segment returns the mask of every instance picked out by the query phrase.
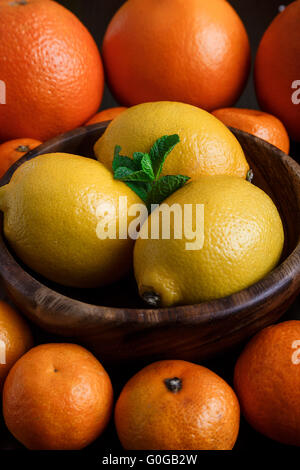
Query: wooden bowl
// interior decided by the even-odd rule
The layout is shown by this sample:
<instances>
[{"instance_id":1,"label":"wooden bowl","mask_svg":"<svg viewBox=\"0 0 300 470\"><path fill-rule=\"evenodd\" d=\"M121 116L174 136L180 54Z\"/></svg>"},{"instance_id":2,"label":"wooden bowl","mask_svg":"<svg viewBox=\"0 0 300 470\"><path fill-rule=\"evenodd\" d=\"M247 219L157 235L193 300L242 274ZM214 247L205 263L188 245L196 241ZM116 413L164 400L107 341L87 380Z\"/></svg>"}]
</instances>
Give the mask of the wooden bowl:
<instances>
[{"instance_id":1,"label":"wooden bowl","mask_svg":"<svg viewBox=\"0 0 300 470\"><path fill-rule=\"evenodd\" d=\"M245 339L260 329L278 320L294 300L300 289L300 167L294 160L266 142L236 129L232 129L242 146L254 173L254 183L267 192L277 205L283 221L285 230L285 245L281 264L261 281L244 290L225 298L199 304L169 308L153 309L145 307L139 299L136 286L132 275L117 284L101 289L71 289L52 284L31 271L20 262L10 250L1 233L0 240L0 274L8 294L17 307L31 320L49 332L67 337L71 340L84 344L103 360L112 363L140 360L146 362L164 358L177 358L191 360L201 360L232 346ZM7 183L15 170L20 164L41 154L51 152L68 152L93 157L92 146L105 130L107 123L77 129L54 139L27 154L12 167L1 181L1 185Z\"/></svg>"}]
</instances>

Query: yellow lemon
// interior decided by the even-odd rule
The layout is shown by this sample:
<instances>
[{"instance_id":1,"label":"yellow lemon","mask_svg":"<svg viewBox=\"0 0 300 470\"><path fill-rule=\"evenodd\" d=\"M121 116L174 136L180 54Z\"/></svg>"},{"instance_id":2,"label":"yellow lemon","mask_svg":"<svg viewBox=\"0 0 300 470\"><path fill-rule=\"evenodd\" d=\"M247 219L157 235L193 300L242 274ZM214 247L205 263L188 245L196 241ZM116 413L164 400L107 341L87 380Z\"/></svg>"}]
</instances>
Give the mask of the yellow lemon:
<instances>
[{"instance_id":1,"label":"yellow lemon","mask_svg":"<svg viewBox=\"0 0 300 470\"><path fill-rule=\"evenodd\" d=\"M179 134L180 142L166 159L161 175L183 174L194 179L201 175L229 174L245 178L249 169L243 150L235 137L223 123L209 113L194 106L182 103L162 101L142 104L129 108L112 121L104 133L95 145L94 150L97 158L111 171L115 145L121 145L121 154L131 157L134 152L148 152L156 140L164 135Z\"/></svg>"},{"instance_id":2,"label":"yellow lemon","mask_svg":"<svg viewBox=\"0 0 300 470\"><path fill-rule=\"evenodd\" d=\"M101 164L94 160L74 155L60 153L39 156L21 165L14 174L9 184L0 189L0 208L4 213L4 233L11 247L21 260L36 272L51 280L64 285L79 287L95 287L112 282L119 278L128 270L132 263L133 241L129 238L119 239L119 226L126 227L127 219L127 210L119 210L120 195L127 199L128 206L142 201L126 184L114 179L111 173ZM110 233L110 238L105 238L105 230L116 231L116 238Z\"/></svg>"},{"instance_id":3,"label":"yellow lemon","mask_svg":"<svg viewBox=\"0 0 300 470\"><path fill-rule=\"evenodd\" d=\"M247 287L263 278L279 261L284 241L284 234L281 219L276 207L267 194L247 181L235 176L203 176L180 189L165 200L165 216L172 209L170 237L163 237L163 224L168 218L161 217L159 228L159 235L156 240L151 234L154 221L158 219L158 211L162 211L163 205L153 211L148 220L143 225L134 250L134 268L140 294L143 298L154 305L170 306L178 304L191 304L227 296ZM182 238L174 224L180 219L182 229ZM184 212L191 208L193 212ZM193 230L196 236L191 237Z\"/></svg>"}]
</instances>

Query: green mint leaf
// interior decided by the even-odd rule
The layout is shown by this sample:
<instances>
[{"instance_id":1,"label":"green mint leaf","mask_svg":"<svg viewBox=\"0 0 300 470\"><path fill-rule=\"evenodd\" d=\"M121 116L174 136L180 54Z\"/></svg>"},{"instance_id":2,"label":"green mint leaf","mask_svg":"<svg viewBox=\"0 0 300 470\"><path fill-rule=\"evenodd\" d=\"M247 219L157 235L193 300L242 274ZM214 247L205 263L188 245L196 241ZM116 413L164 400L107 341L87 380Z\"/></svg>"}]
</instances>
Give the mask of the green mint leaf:
<instances>
[{"instance_id":1,"label":"green mint leaf","mask_svg":"<svg viewBox=\"0 0 300 470\"><path fill-rule=\"evenodd\" d=\"M152 147L149 153L150 158L152 162L152 166L154 174L156 179L160 176L162 169L164 163L167 157L180 140L178 134L172 135L166 135L157 140Z\"/></svg>"},{"instance_id":2,"label":"green mint leaf","mask_svg":"<svg viewBox=\"0 0 300 470\"><path fill-rule=\"evenodd\" d=\"M149 155L150 154L144 154L144 155L140 162L142 170L148 175L151 181L155 179L154 172L153 172L151 159Z\"/></svg>"},{"instance_id":3,"label":"green mint leaf","mask_svg":"<svg viewBox=\"0 0 300 470\"><path fill-rule=\"evenodd\" d=\"M126 182L126 185L131 189L139 196L142 201L146 203L147 197L149 191L146 184L139 182Z\"/></svg>"},{"instance_id":4,"label":"green mint leaf","mask_svg":"<svg viewBox=\"0 0 300 470\"><path fill-rule=\"evenodd\" d=\"M125 167L132 170L132 171L136 171L138 169L135 162L130 158L126 156L122 156L120 155L121 147L119 146L115 146L113 164L112 162L112 167L113 171L115 171L120 167Z\"/></svg>"},{"instance_id":5,"label":"green mint leaf","mask_svg":"<svg viewBox=\"0 0 300 470\"><path fill-rule=\"evenodd\" d=\"M141 161L143 158L145 154L142 152L136 152L134 153L133 154L133 159L135 163L136 167L137 170L141 168Z\"/></svg>"},{"instance_id":6,"label":"green mint leaf","mask_svg":"<svg viewBox=\"0 0 300 470\"><path fill-rule=\"evenodd\" d=\"M132 174L134 173L134 171L126 167L118 167L114 172L114 179L123 180L128 177Z\"/></svg>"},{"instance_id":7,"label":"green mint leaf","mask_svg":"<svg viewBox=\"0 0 300 470\"><path fill-rule=\"evenodd\" d=\"M149 175L142 170L136 171L135 172L129 169L124 167L121 167L116 170L114 174L114 178L125 182L140 182L147 183L152 181L152 180Z\"/></svg>"},{"instance_id":8,"label":"green mint leaf","mask_svg":"<svg viewBox=\"0 0 300 470\"><path fill-rule=\"evenodd\" d=\"M183 186L190 178L186 176L180 175L169 175L161 177L158 181L156 181L153 185L151 190L148 194L147 200L146 202L149 209L152 204L160 204L168 197Z\"/></svg>"},{"instance_id":9,"label":"green mint leaf","mask_svg":"<svg viewBox=\"0 0 300 470\"><path fill-rule=\"evenodd\" d=\"M132 159L126 156L120 156L121 146L115 146L113 164L114 178L124 182L145 202L148 208L151 208L151 204L159 204L169 196L184 185L190 178L182 175L170 175L159 178L166 158L180 140L178 134L170 135L166 135L157 140L151 149L149 153L135 152Z\"/></svg>"}]
</instances>

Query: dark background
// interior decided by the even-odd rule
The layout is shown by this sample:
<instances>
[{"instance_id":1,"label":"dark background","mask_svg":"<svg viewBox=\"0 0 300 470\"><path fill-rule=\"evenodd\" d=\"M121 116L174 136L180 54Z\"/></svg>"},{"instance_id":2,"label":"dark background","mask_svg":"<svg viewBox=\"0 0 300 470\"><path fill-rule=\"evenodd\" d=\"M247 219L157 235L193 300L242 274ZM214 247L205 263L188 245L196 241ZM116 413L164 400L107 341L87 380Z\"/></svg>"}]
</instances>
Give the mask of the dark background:
<instances>
[{"instance_id":1,"label":"dark background","mask_svg":"<svg viewBox=\"0 0 300 470\"><path fill-rule=\"evenodd\" d=\"M253 61L260 40L264 32L277 13L280 5L292 3L291 1L269 0L229 0L232 5L240 15L247 29L251 43ZM123 4L125 0L60 0L61 3L75 13L88 28L94 37L100 49L106 28L115 11ZM258 434L242 419L240 433L234 451L249 450L256 452L275 450L289 450L289 447L276 443ZM231 384L235 362L242 347L204 364L216 372ZM85 451L99 452L99 457L103 452L120 451L121 448L112 423L104 434ZM131 376L137 371L138 366L119 370L106 368L111 376L116 398L122 387ZM241 107L258 108L253 85L252 73L248 84L237 105ZM15 449L21 447L7 431L4 427L0 425L0 449ZM284 317L283 320L294 319L300 319L299 303L297 302ZM108 89L106 88L101 108L105 109L116 104ZM54 340L36 329L35 333L39 342L49 342ZM299 144L292 143L291 155L297 159L300 148Z\"/></svg>"}]
</instances>

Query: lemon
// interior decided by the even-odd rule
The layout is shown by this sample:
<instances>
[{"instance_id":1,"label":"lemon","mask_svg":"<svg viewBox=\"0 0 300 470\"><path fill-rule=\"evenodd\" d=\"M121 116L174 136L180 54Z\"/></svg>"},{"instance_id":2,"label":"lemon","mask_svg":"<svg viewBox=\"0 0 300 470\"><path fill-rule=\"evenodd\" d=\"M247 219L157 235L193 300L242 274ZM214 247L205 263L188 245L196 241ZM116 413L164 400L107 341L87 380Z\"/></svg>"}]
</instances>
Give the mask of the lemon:
<instances>
[{"instance_id":1,"label":"lemon","mask_svg":"<svg viewBox=\"0 0 300 470\"><path fill-rule=\"evenodd\" d=\"M114 179L111 173L101 164L95 160L73 155L60 153L39 156L21 165L14 174L9 184L0 189L0 208L4 213L4 233L11 247L21 260L36 272L51 280L64 285L78 287L95 287L112 282L121 277L132 264L133 241L129 238L119 240L118 233L119 224L127 224L127 210L119 211L119 196L127 197L128 206L141 202L138 196L123 183ZM98 231L100 223L105 233L105 225L116 228L116 238L107 238Z\"/></svg>"},{"instance_id":2,"label":"lemon","mask_svg":"<svg viewBox=\"0 0 300 470\"><path fill-rule=\"evenodd\" d=\"M179 174L188 176L194 179L201 175L229 174L245 178L249 169L243 150L235 137L223 123L209 113L194 106L182 103L162 101L142 104L129 108L112 121L100 139L96 143L94 149L97 158L111 171L115 145L121 146L121 154L131 157L135 151L148 152L156 140L164 135L179 134L180 142L167 158L164 165L162 175L175 175Z\"/></svg>"},{"instance_id":3,"label":"lemon","mask_svg":"<svg viewBox=\"0 0 300 470\"><path fill-rule=\"evenodd\" d=\"M154 211L143 225L134 250L134 267L140 295L154 305L170 306L178 304L191 304L227 296L249 286L264 277L279 261L283 246L284 234L281 219L276 207L267 194L247 181L236 176L203 176L181 188L164 201L167 208L171 208L173 204L175 215L180 213L185 214L188 203L193 210L189 221L194 231L199 232L198 246L193 244L190 230L182 232L182 238L175 238L175 216L171 218L170 239L162 237L162 221L157 239L151 238L151 232L157 212L162 206ZM197 216L196 204L203 209ZM205 237L201 239L201 228ZM183 228L188 229L187 223Z\"/></svg>"}]
</instances>

